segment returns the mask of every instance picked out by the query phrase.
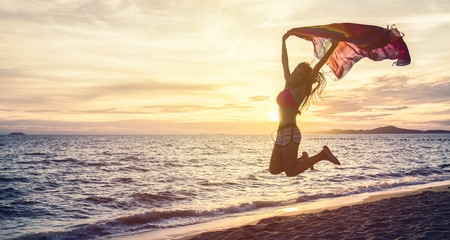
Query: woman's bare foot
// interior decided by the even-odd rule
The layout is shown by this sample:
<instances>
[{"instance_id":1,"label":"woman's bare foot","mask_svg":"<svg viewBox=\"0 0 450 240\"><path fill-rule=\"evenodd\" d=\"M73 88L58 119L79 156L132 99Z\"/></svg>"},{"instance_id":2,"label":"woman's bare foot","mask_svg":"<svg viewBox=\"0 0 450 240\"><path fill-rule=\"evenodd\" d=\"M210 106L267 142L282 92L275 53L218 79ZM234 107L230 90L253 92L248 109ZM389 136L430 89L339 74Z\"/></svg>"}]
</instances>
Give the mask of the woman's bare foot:
<instances>
[{"instance_id":1,"label":"woman's bare foot","mask_svg":"<svg viewBox=\"0 0 450 240\"><path fill-rule=\"evenodd\" d=\"M337 165L341 165L341 164L336 157L335 157L327 146L324 146L323 148L323 152L325 153L327 157L326 159Z\"/></svg>"},{"instance_id":2,"label":"woman's bare foot","mask_svg":"<svg viewBox=\"0 0 450 240\"><path fill-rule=\"evenodd\" d=\"M302 152L302 156L300 158L304 159L305 158L309 158L309 154L308 156L307 152Z\"/></svg>"},{"instance_id":3,"label":"woman's bare foot","mask_svg":"<svg viewBox=\"0 0 450 240\"><path fill-rule=\"evenodd\" d=\"M307 152L302 152L302 156L299 158L297 159L300 160L301 160L309 158L309 156ZM314 165L313 165L309 168L312 170L314 170Z\"/></svg>"},{"instance_id":4,"label":"woman's bare foot","mask_svg":"<svg viewBox=\"0 0 450 240\"><path fill-rule=\"evenodd\" d=\"M309 158L309 154L308 156L307 152L302 152L302 158L305 157L305 158ZM310 168L310 170L314 170L314 166L313 164Z\"/></svg>"}]
</instances>

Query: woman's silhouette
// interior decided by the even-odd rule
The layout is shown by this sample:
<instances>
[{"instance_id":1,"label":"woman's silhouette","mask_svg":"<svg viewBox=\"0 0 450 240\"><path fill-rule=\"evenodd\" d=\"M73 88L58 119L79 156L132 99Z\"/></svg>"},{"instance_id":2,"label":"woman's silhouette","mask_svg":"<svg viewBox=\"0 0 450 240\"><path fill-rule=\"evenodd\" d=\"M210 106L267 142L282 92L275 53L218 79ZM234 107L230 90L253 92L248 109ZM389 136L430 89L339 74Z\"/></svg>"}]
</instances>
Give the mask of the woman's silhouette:
<instances>
[{"instance_id":1,"label":"woman's silhouette","mask_svg":"<svg viewBox=\"0 0 450 240\"><path fill-rule=\"evenodd\" d=\"M320 153L310 157L303 151L302 157L298 158L298 150L301 139L301 134L299 129L296 124L296 116L300 113L299 109L302 110L307 108L311 101L323 91L325 84L325 80L323 76L319 71L331 55L338 44L338 41L333 41L328 51L313 68L307 63L303 62L299 64L291 74L289 68L287 51L285 42L291 33L287 32L283 37L282 42L282 59L285 81L285 86L283 91L281 91L277 97L277 103L279 106L279 127L277 133L277 137L271 157L269 169L272 174L278 174L284 172L288 176L295 176L303 172L309 168L313 168L314 164L322 160L327 160L335 164L340 165L339 161L331 152L327 146L324 146Z\"/></svg>"}]
</instances>

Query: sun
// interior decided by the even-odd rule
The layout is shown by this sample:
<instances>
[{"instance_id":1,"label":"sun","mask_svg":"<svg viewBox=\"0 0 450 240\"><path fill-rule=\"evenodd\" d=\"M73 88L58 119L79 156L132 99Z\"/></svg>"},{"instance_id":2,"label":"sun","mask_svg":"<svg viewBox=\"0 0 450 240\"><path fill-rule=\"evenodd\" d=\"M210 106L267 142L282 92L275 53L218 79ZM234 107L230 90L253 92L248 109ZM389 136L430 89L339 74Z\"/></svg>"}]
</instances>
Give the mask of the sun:
<instances>
[{"instance_id":1,"label":"sun","mask_svg":"<svg viewBox=\"0 0 450 240\"><path fill-rule=\"evenodd\" d=\"M278 122L279 120L279 114L278 109L273 109L267 113L268 117L270 121Z\"/></svg>"}]
</instances>

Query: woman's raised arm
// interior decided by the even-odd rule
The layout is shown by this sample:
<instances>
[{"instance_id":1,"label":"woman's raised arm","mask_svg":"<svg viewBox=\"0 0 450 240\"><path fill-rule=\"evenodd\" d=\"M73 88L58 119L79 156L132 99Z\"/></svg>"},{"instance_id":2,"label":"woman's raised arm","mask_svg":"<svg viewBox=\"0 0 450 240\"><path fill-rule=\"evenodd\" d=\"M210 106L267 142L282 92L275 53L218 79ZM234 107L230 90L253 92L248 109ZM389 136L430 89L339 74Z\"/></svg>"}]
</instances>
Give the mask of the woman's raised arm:
<instances>
[{"instance_id":1,"label":"woman's raised arm","mask_svg":"<svg viewBox=\"0 0 450 240\"><path fill-rule=\"evenodd\" d=\"M286 86L290 79L290 73L288 56L286 46L286 40L289 36L289 34L287 33L283 36L282 41L282 62L284 74L284 75L285 78L286 84Z\"/></svg>"},{"instance_id":2,"label":"woman's raised arm","mask_svg":"<svg viewBox=\"0 0 450 240\"><path fill-rule=\"evenodd\" d=\"M331 46L326 53L314 67L311 73L311 77L314 79L315 79L322 66L324 65L331 55L336 48L338 46L339 42L334 40L331 40L332 44Z\"/></svg>"}]
</instances>

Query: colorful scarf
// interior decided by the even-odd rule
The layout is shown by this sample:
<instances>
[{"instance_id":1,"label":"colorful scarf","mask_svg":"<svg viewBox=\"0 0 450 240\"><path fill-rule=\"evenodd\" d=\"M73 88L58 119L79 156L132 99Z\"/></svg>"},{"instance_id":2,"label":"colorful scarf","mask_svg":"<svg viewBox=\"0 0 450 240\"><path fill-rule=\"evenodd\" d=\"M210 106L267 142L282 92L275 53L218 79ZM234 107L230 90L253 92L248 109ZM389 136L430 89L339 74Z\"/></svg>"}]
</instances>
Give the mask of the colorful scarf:
<instances>
[{"instance_id":1,"label":"colorful scarf","mask_svg":"<svg viewBox=\"0 0 450 240\"><path fill-rule=\"evenodd\" d=\"M357 62L362 58L367 57L372 60L379 61L386 59L398 60L394 64L398 66L408 65L410 62L410 57L408 49L403 39L403 34L398 31L395 27L387 28L383 28L375 26L350 23L337 23L333 24L295 28L288 31L288 35L294 35L309 41L313 42L315 56L320 59L324 55L331 44L331 38L340 42L326 63L332 70L335 75L338 79L342 78L352 67Z\"/></svg>"}]
</instances>

